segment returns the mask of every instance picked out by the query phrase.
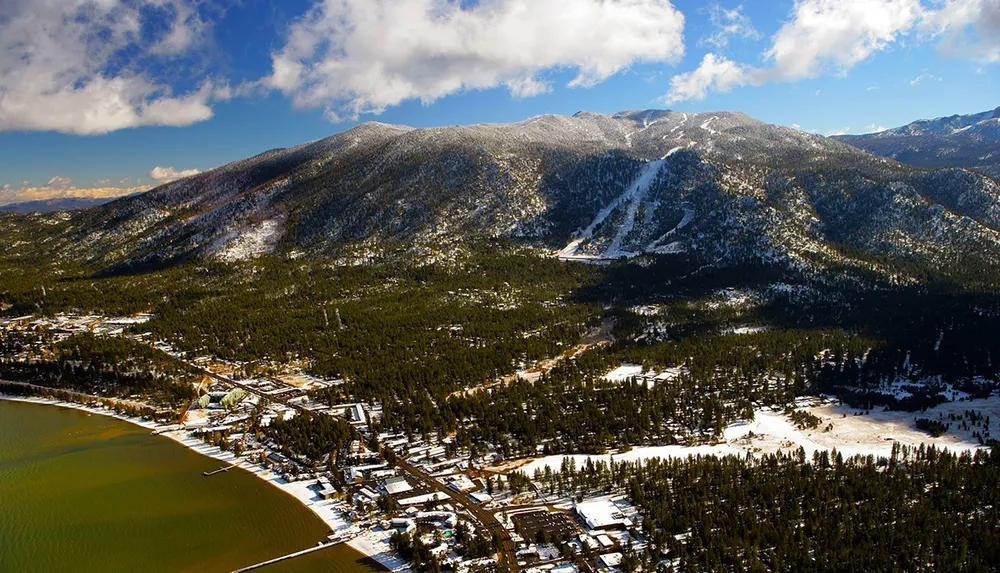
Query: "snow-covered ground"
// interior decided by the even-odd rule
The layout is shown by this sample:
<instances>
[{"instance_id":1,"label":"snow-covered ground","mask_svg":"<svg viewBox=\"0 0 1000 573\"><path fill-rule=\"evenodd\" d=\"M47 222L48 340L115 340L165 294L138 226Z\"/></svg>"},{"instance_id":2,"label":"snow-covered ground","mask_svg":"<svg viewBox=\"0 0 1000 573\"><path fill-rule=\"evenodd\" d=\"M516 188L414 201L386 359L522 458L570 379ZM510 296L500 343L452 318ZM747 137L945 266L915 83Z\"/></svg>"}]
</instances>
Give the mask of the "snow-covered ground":
<instances>
[{"instance_id":1,"label":"snow-covered ground","mask_svg":"<svg viewBox=\"0 0 1000 573\"><path fill-rule=\"evenodd\" d=\"M686 371L679 367L669 368L657 371L646 371L641 365L625 364L604 375L604 379L610 382L624 382L632 378L636 378L641 377L645 378L648 387L652 388L656 383L673 380Z\"/></svg>"},{"instance_id":2,"label":"snow-covered ground","mask_svg":"<svg viewBox=\"0 0 1000 573\"><path fill-rule=\"evenodd\" d=\"M639 376L644 372L644 368L640 365L627 364L619 367L604 376L606 380L614 382L621 382L633 377Z\"/></svg>"},{"instance_id":3,"label":"snow-covered ground","mask_svg":"<svg viewBox=\"0 0 1000 573\"><path fill-rule=\"evenodd\" d=\"M215 255L222 260L231 262L248 259L273 252L282 234L282 224L280 220L273 219L264 221L251 228L237 231L220 239L214 249Z\"/></svg>"},{"instance_id":4,"label":"snow-covered ground","mask_svg":"<svg viewBox=\"0 0 1000 573\"><path fill-rule=\"evenodd\" d=\"M981 447L972 434L976 427L964 432L955 422L945 435L935 438L914 428L914 418L938 419L940 414L947 423L949 414L960 415L969 409L991 417L991 427L1000 436L1000 396L982 400L949 402L919 413L874 410L866 415L857 415L860 411L832 403L802 409L822 419L816 430L799 430L783 413L766 410L757 411L753 422L738 422L726 428L721 442L713 445L636 447L626 452L602 455L557 455L536 459L518 469L530 477L547 466L558 472L565 457L573 458L578 469L588 459L619 462L652 459L686 458L690 456L763 454L781 451L789 452L802 447L809 458L817 451L831 451L835 449L846 457L858 455L890 456L894 441L906 446L932 445L955 452L973 451Z\"/></svg>"},{"instance_id":5,"label":"snow-covered ground","mask_svg":"<svg viewBox=\"0 0 1000 573\"><path fill-rule=\"evenodd\" d=\"M369 556L388 569L396 573L410 572L409 563L403 560L389 545L389 540L393 532L392 530L378 530L366 531L348 543L349 546L365 555Z\"/></svg>"}]
</instances>

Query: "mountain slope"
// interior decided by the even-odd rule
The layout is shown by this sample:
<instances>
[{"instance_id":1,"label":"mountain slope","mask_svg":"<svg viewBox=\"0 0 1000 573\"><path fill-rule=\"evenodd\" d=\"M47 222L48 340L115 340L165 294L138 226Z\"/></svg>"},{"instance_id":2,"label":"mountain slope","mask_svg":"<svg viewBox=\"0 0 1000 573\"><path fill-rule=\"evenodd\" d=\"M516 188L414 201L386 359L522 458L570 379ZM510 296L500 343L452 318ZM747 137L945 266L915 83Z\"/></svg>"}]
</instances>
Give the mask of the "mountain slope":
<instances>
[{"instance_id":1,"label":"mountain slope","mask_svg":"<svg viewBox=\"0 0 1000 573\"><path fill-rule=\"evenodd\" d=\"M567 258L594 260L685 254L716 265L753 260L806 267L839 264L872 256L903 257L942 267L971 248L993 261L999 249L996 181L961 170L925 172L862 152L846 143L760 122L740 113L690 114L652 110L605 115L544 116L518 123L420 129L369 123L332 137L286 150L276 150L73 216L65 248L102 266L162 265L194 256L236 259L267 254L320 254L354 262L396 254L433 260L477 241L507 237Z\"/></svg>"},{"instance_id":2,"label":"mountain slope","mask_svg":"<svg viewBox=\"0 0 1000 573\"><path fill-rule=\"evenodd\" d=\"M969 115L957 115L929 120L921 120L901 127L872 134L841 136L836 139L856 146L868 152L920 167L935 169L945 167L965 167L981 171L995 178L1000 178L1000 108L990 111Z\"/></svg>"}]
</instances>

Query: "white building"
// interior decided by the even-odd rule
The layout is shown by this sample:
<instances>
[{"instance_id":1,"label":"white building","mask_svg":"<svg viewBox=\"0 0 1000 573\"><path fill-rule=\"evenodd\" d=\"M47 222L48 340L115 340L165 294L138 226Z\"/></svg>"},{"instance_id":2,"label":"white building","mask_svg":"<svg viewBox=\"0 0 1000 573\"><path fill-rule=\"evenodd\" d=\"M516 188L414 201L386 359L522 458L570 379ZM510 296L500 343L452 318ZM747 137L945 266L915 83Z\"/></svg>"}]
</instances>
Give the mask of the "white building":
<instances>
[{"instance_id":1,"label":"white building","mask_svg":"<svg viewBox=\"0 0 1000 573\"><path fill-rule=\"evenodd\" d=\"M575 505L574 509L586 523L589 529L595 530L612 529L626 529L634 525L621 511L615 504L610 501L604 500L594 501L582 502Z\"/></svg>"}]
</instances>

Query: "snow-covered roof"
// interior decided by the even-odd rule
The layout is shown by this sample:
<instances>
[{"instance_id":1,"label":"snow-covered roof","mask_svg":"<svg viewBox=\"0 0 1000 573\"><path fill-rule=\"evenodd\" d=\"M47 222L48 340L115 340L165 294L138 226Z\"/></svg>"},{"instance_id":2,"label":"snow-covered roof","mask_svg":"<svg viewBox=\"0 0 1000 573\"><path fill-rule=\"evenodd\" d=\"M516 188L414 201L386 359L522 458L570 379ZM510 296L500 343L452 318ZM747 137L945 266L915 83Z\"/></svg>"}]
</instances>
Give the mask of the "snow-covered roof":
<instances>
[{"instance_id":1,"label":"snow-covered roof","mask_svg":"<svg viewBox=\"0 0 1000 573\"><path fill-rule=\"evenodd\" d=\"M584 520L590 529L603 529L619 527L629 527L633 524L621 511L615 504L607 500L598 500L594 501L582 502L575 505L575 510Z\"/></svg>"}]
</instances>

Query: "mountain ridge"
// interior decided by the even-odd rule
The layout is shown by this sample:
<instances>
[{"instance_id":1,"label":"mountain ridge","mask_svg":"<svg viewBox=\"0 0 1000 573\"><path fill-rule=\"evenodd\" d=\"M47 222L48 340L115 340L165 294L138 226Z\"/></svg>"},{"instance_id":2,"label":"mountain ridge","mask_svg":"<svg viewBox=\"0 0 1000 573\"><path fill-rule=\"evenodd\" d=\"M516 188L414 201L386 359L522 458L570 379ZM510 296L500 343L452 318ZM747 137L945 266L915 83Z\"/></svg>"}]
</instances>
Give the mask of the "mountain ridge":
<instances>
[{"instance_id":1,"label":"mountain ridge","mask_svg":"<svg viewBox=\"0 0 1000 573\"><path fill-rule=\"evenodd\" d=\"M940 266L972 247L992 260L1000 250L997 182L964 170L925 171L866 153L844 142L765 123L738 112L685 113L666 110L633 110L611 114L544 115L515 123L423 128L368 122L341 133L284 150L274 150L72 216L64 238L67 251L105 269L158 266L197 257L236 260L271 254L292 256L317 255L348 263L401 255L433 262L478 241L513 240L544 255L584 261L600 261L683 255L721 266L748 259L803 268L851 263L876 268L868 257L901 257Z\"/></svg>"},{"instance_id":2,"label":"mountain ridge","mask_svg":"<svg viewBox=\"0 0 1000 573\"><path fill-rule=\"evenodd\" d=\"M1000 106L996 109L968 115L955 115L915 121L903 126L871 134L839 136L834 138L874 154L890 158L919 167L933 169L948 167L960 167L979 171L996 179L1000 178Z\"/></svg>"}]
</instances>

